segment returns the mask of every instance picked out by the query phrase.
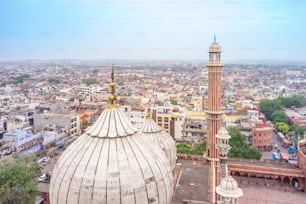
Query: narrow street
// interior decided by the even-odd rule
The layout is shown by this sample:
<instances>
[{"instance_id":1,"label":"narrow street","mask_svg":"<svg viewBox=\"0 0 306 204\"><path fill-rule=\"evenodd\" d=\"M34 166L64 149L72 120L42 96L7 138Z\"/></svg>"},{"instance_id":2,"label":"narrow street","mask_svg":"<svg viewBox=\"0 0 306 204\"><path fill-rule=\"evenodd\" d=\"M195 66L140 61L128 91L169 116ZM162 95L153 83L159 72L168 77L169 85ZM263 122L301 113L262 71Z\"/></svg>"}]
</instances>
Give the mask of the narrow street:
<instances>
[{"instance_id":1,"label":"narrow street","mask_svg":"<svg viewBox=\"0 0 306 204\"><path fill-rule=\"evenodd\" d=\"M262 159L269 159L273 160L272 153L273 152L278 150L276 149L274 149L274 144L277 144L278 146L279 151L280 149L280 153L288 153L288 150L284 148L278 138L277 134L273 131L272 132L272 137L273 149L270 151L268 151L262 152Z\"/></svg>"}]
</instances>

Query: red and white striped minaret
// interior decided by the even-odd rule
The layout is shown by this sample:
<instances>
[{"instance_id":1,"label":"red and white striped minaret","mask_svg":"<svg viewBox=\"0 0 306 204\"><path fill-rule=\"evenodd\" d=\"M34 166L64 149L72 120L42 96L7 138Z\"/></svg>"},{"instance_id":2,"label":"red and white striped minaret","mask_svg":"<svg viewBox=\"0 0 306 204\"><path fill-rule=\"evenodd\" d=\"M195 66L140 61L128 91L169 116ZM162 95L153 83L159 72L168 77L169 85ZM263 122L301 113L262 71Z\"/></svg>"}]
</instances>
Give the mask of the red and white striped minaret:
<instances>
[{"instance_id":1,"label":"red and white striped minaret","mask_svg":"<svg viewBox=\"0 0 306 204\"><path fill-rule=\"evenodd\" d=\"M208 104L206 112L207 120L207 146L206 155L210 165L209 178L209 198L210 202L215 203L216 201L216 187L220 181L220 176L218 170L218 155L216 147L217 141L216 136L218 132L222 125L222 113L223 115L221 104L221 70L224 65L220 62L221 50L221 46L216 42L216 38L214 35L214 42L210 45L209 50L209 63L206 65L208 69Z\"/></svg>"}]
</instances>

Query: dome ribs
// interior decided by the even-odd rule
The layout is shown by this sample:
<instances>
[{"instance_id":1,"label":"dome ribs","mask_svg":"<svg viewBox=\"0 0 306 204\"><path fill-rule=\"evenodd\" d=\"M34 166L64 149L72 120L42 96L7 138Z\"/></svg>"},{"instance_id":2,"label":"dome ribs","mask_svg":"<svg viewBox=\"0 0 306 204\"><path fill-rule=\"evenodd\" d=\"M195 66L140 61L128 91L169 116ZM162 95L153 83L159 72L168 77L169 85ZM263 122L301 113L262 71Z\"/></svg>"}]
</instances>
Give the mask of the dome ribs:
<instances>
[{"instance_id":1,"label":"dome ribs","mask_svg":"<svg viewBox=\"0 0 306 204\"><path fill-rule=\"evenodd\" d=\"M152 175L153 176L146 177L145 174L143 174L146 186L151 184L154 181L156 188L156 196L158 200L158 203L160 203L159 194L159 186L157 185L156 176L154 173L155 171L152 170L152 164L155 165L155 162L151 161L149 161L144 153L145 152L147 152L149 148L144 148L144 146L140 147L142 146L138 145L134 138L131 138L133 141L135 145L133 146L137 147L133 149L135 149L139 152L149 168ZM151 188L147 188L148 193L147 192L148 198L148 202L151 199L153 198L149 196L149 192L148 189L151 190L149 189ZM163 175L160 171L160 175L163 176ZM156 153L153 153L154 157L155 156L154 154ZM156 159L155 157L154 159ZM146 173L145 171L144 173Z\"/></svg>"},{"instance_id":2,"label":"dome ribs","mask_svg":"<svg viewBox=\"0 0 306 204\"><path fill-rule=\"evenodd\" d=\"M98 148L99 152L99 155L96 163L97 165L95 166L95 170L94 174L95 176L97 175L97 171L99 164L99 163L101 156L102 151L104 146L105 140L103 140L103 143L101 142L98 144L102 147ZM95 177L93 180L92 187L93 185L93 189L94 189L95 183ZM91 200L93 200L93 191L92 189L91 196Z\"/></svg>"},{"instance_id":3,"label":"dome ribs","mask_svg":"<svg viewBox=\"0 0 306 204\"><path fill-rule=\"evenodd\" d=\"M89 201L91 193L90 193L88 192L91 188L91 192L92 192L93 187L92 182L91 183L90 181L91 185L89 185L89 181L92 180L94 180L94 175L90 172L88 172L88 170L91 171L93 170L90 168L88 168L91 162L90 162L96 155L95 156L96 151L95 151L99 143L99 139L97 138L95 138L96 142L91 152L88 152L87 150L86 154L90 154L90 156L89 156L84 169L79 173L81 173L86 176L82 176L79 190L78 197L78 203L85 203ZM83 159L87 157L85 155L81 161L81 163ZM77 170L78 172L80 165ZM93 142L92 144L94 144ZM90 177L92 178L89 178ZM85 193L82 193L83 192Z\"/></svg>"},{"instance_id":4,"label":"dome ribs","mask_svg":"<svg viewBox=\"0 0 306 204\"><path fill-rule=\"evenodd\" d=\"M79 193L79 191L81 187L81 180L82 176L80 177L84 172L85 171L80 168L87 168L83 165L82 164L82 160L87 159L91 159L86 155L91 155L91 151L89 151L91 147L97 145L93 142L87 142L83 147L79 153L80 156L74 158L78 158L78 161L74 160L77 164L74 169L73 166L69 166L66 170L66 172L65 174L70 171L68 170L70 167L72 175L70 175L71 179L69 179L69 184L67 187L68 189L66 197L66 203L78 203L77 202L79 196L79 194L77 194L78 196L75 196L76 193ZM71 186L74 181L74 184L72 189ZM76 172L78 172L77 176L75 176L76 174ZM67 200L69 197L69 201L67 202ZM75 201L72 200L74 197ZM96 141L97 143L97 139L95 139ZM65 175L63 176L67 178Z\"/></svg>"},{"instance_id":5,"label":"dome ribs","mask_svg":"<svg viewBox=\"0 0 306 204\"><path fill-rule=\"evenodd\" d=\"M142 188L143 186L146 196L146 197L147 202L149 198L147 186L145 183L145 179L144 171L142 167L134 150L133 145L132 146L129 140L131 138L127 138L126 141L133 156L133 157L130 158L133 159L135 164L139 167L137 168L141 174L142 177L142 181L139 181L143 184L142 185L137 187L140 189L135 189L136 191L135 198L136 196L136 203L139 204L141 203L138 200L137 202L137 197L142 196L140 192L143 191ZM140 200L142 200L141 198Z\"/></svg>"}]
</instances>

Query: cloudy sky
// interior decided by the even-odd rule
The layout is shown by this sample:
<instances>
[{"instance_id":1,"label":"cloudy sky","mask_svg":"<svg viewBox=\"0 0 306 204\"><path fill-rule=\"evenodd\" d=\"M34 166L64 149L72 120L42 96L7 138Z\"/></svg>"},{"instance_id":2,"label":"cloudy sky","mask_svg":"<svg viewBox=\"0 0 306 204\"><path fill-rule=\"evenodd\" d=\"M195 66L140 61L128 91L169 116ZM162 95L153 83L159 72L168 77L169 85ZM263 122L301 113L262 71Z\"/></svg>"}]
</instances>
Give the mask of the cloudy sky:
<instances>
[{"instance_id":1,"label":"cloudy sky","mask_svg":"<svg viewBox=\"0 0 306 204\"><path fill-rule=\"evenodd\" d=\"M82 0L0 0L0 23L1 27L0 38L0 60L41 59L155 59L206 60L208 47L213 40L214 33L216 33L217 41L221 44L223 60L290 60L305 61L306 45L306 2L299 0L227 0L221 1L201 0Z\"/></svg>"}]
</instances>

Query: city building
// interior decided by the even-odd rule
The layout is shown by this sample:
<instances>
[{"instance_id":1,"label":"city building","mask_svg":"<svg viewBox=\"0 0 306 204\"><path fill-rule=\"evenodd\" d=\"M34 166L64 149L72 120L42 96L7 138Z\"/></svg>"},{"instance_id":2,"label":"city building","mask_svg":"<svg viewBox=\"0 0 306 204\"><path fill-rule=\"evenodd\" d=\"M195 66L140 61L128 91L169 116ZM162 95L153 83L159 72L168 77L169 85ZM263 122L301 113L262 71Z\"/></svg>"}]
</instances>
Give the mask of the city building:
<instances>
[{"instance_id":1,"label":"city building","mask_svg":"<svg viewBox=\"0 0 306 204\"><path fill-rule=\"evenodd\" d=\"M257 148L258 150L263 151L268 151L272 150L272 135L273 129L271 125L265 123L263 124L254 124L252 127L252 146Z\"/></svg>"},{"instance_id":2,"label":"city building","mask_svg":"<svg viewBox=\"0 0 306 204\"><path fill-rule=\"evenodd\" d=\"M161 127L175 139L178 140L182 140L183 132L184 115L183 111L180 110L176 108L169 106L155 106L157 107L152 107L150 108L151 114L150 114L152 119Z\"/></svg>"},{"instance_id":3,"label":"city building","mask_svg":"<svg viewBox=\"0 0 306 204\"><path fill-rule=\"evenodd\" d=\"M301 179L295 180L295 182L293 184L296 189L301 190L303 189L306 193L305 189L306 181L306 136L304 133L304 139L300 141L298 145L298 149L297 158L298 162L297 162L299 167L303 172L305 176L305 178L304 179L300 178Z\"/></svg>"},{"instance_id":4,"label":"city building","mask_svg":"<svg viewBox=\"0 0 306 204\"><path fill-rule=\"evenodd\" d=\"M140 128L143 124L145 121L146 113L143 109L143 111L137 110L132 110L131 106L125 105L121 106L118 108L120 109L124 112L125 112L127 116L133 125L134 125L138 128Z\"/></svg>"},{"instance_id":5,"label":"city building","mask_svg":"<svg viewBox=\"0 0 306 204\"><path fill-rule=\"evenodd\" d=\"M288 116L289 120L289 124L292 125L298 125L306 127L306 107L299 108L293 107L289 108L284 109L285 114Z\"/></svg>"},{"instance_id":6,"label":"city building","mask_svg":"<svg viewBox=\"0 0 306 204\"><path fill-rule=\"evenodd\" d=\"M8 148L17 152L17 153L21 153L25 154L34 152L38 152L42 147L42 144L43 140L42 136L40 133L34 134L29 130L23 129L15 129L10 131L3 134L3 141L5 146L10 147Z\"/></svg>"},{"instance_id":7,"label":"city building","mask_svg":"<svg viewBox=\"0 0 306 204\"><path fill-rule=\"evenodd\" d=\"M183 131L183 137L187 140L203 141L206 135L207 125L206 116L207 115L203 112L190 111L185 113L183 128L182 133Z\"/></svg>"},{"instance_id":8,"label":"city building","mask_svg":"<svg viewBox=\"0 0 306 204\"><path fill-rule=\"evenodd\" d=\"M102 109L101 105L92 104L90 105L82 104L84 105L77 105L75 108L76 113L79 115L80 125L81 128L83 129L87 128L88 125L93 123L99 116L102 111Z\"/></svg>"},{"instance_id":9,"label":"city building","mask_svg":"<svg viewBox=\"0 0 306 204\"><path fill-rule=\"evenodd\" d=\"M66 133L71 137L73 137L79 135L80 131L80 122L79 115L75 112L69 112L67 113L48 113L36 114L34 117L34 127L35 131L41 131L45 127L48 125L53 125L53 124L64 127L66 129Z\"/></svg>"},{"instance_id":10,"label":"city building","mask_svg":"<svg viewBox=\"0 0 306 204\"><path fill-rule=\"evenodd\" d=\"M183 130L184 116L182 114L175 112L176 113L172 113L171 117L170 126L170 135L177 141L181 141L183 138Z\"/></svg>"},{"instance_id":11,"label":"city building","mask_svg":"<svg viewBox=\"0 0 306 204\"><path fill-rule=\"evenodd\" d=\"M173 107L157 106L158 107L153 107L151 108L152 116L151 116L154 121L167 132L170 133L170 124L171 118L173 111Z\"/></svg>"},{"instance_id":12,"label":"city building","mask_svg":"<svg viewBox=\"0 0 306 204\"><path fill-rule=\"evenodd\" d=\"M65 142L67 138L67 135L66 130L63 126L59 126L55 124L50 124L43 128L43 129L41 132L41 133L43 137L43 142L42 144L44 148L48 148L49 147L63 145Z\"/></svg>"}]
</instances>

